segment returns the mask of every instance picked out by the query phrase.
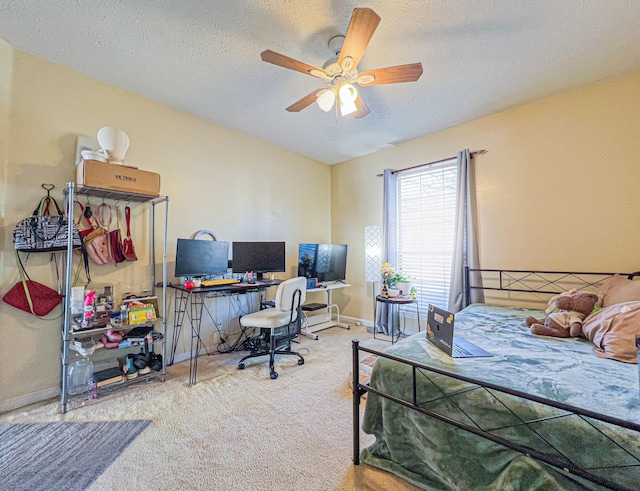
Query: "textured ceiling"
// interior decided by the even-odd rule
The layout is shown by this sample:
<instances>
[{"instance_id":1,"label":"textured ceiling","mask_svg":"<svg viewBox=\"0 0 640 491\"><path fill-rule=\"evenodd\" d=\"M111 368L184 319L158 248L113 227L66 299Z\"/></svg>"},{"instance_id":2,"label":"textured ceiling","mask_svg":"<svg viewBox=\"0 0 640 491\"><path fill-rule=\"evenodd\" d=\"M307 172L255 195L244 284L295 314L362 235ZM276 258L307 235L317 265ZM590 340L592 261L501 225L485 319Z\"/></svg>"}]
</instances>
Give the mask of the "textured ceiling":
<instances>
[{"instance_id":1,"label":"textured ceiling","mask_svg":"<svg viewBox=\"0 0 640 491\"><path fill-rule=\"evenodd\" d=\"M78 0L1 0L0 5L0 37L14 47L253 136L330 165L587 83L640 68L640 0L396 0L392 1L308 0L104 0L100 1ZM345 33L352 11L356 7L371 7L382 17L381 21L358 67L363 70L417 62L423 63L424 73L418 82L364 87L359 91L372 113L363 119L344 118L336 122L334 114L321 112L315 104L298 113L288 113L286 107L325 83L318 79L260 61L260 52L269 49L319 67L331 56L327 43L331 36Z\"/></svg>"}]
</instances>

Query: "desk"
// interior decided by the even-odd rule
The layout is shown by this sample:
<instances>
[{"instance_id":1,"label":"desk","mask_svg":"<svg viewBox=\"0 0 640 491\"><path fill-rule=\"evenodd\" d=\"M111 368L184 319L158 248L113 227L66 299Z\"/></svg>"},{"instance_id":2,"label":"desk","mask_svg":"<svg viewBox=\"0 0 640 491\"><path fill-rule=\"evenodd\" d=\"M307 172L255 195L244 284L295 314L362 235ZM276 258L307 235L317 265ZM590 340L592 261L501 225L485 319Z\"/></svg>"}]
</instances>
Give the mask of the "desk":
<instances>
[{"instance_id":1,"label":"desk","mask_svg":"<svg viewBox=\"0 0 640 491\"><path fill-rule=\"evenodd\" d=\"M256 291L263 292L268 288L280 284L280 280L265 281L258 285L247 286L240 283L188 289L181 285L166 285L175 292L174 327L170 357L166 365L173 364L177 345L186 315L189 321L191 329L190 364L189 387L196 385L197 365L201 345L205 346L200 337L200 333L204 311L211 317L205 302L206 295L224 296L251 293ZM212 318L213 323L217 326L217 321Z\"/></svg>"},{"instance_id":2,"label":"desk","mask_svg":"<svg viewBox=\"0 0 640 491\"><path fill-rule=\"evenodd\" d=\"M315 288L307 289L307 293L314 292L326 292L327 296L327 305L323 312L318 314L307 317L307 327L302 334L313 339L319 339L315 332L332 327L337 326L341 327L345 329L350 329L350 325L346 324L340 322L340 316L339 307L332 302L332 291L336 289L346 288L351 286L350 284L337 282L339 283L332 283ZM331 310L336 310L336 318L334 322Z\"/></svg>"},{"instance_id":3,"label":"desk","mask_svg":"<svg viewBox=\"0 0 640 491\"><path fill-rule=\"evenodd\" d=\"M388 305L387 322L391 335L391 343L393 344L399 340L400 335L405 333L400 329L399 320L399 314L398 309L400 305L413 304L415 303L417 316L418 332L421 332L418 301L415 299L399 297L388 298L378 295L376 298L376 307L374 310L374 325L373 334L376 339L377 305L379 303ZM397 336L394 341L394 334L397 333Z\"/></svg>"}]
</instances>

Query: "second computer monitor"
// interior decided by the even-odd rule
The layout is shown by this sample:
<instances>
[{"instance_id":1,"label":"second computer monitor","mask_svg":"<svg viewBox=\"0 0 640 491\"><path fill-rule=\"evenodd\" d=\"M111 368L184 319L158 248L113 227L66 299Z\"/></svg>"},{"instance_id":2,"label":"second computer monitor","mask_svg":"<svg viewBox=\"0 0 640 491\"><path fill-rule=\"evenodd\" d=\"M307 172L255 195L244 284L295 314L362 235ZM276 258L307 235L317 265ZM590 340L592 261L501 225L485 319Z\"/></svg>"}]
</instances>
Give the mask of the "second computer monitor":
<instances>
[{"instance_id":1,"label":"second computer monitor","mask_svg":"<svg viewBox=\"0 0 640 491\"><path fill-rule=\"evenodd\" d=\"M343 244L300 243L299 247L298 270L298 275L310 278L317 278L319 282L344 281L346 277L347 245Z\"/></svg>"},{"instance_id":2,"label":"second computer monitor","mask_svg":"<svg viewBox=\"0 0 640 491\"><path fill-rule=\"evenodd\" d=\"M232 242L232 272L237 273L253 272L257 274L257 278L261 280L263 273L274 272L284 272L286 269L285 260L285 242Z\"/></svg>"}]
</instances>

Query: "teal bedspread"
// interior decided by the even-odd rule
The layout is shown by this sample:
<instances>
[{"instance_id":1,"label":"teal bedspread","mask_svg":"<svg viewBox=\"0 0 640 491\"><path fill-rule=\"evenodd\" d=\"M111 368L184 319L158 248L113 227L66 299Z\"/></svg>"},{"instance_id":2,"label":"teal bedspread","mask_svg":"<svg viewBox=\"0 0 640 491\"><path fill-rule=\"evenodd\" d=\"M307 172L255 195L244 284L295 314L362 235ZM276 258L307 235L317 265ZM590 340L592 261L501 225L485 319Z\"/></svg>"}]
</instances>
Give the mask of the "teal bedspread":
<instances>
[{"instance_id":1,"label":"teal bedspread","mask_svg":"<svg viewBox=\"0 0 640 491\"><path fill-rule=\"evenodd\" d=\"M559 339L532 335L523 320L528 315L544 318L542 311L521 308L471 305L455 316L456 335L462 336L494 354L491 358L452 359L427 341L423 331L387 348L386 353L501 386L640 424L640 405L637 365L599 358L593 353L591 343L583 339ZM361 451L361 461L391 472L424 489L495 490L558 490L603 489L599 486L498 444L368 392L362 427L365 432L375 435L376 443ZM569 462L632 489L640 489L640 439L638 433L502 393L424 370L418 370L418 402L421 407ZM411 367L379 356L371 376L371 387L408 401L412 400Z\"/></svg>"}]
</instances>

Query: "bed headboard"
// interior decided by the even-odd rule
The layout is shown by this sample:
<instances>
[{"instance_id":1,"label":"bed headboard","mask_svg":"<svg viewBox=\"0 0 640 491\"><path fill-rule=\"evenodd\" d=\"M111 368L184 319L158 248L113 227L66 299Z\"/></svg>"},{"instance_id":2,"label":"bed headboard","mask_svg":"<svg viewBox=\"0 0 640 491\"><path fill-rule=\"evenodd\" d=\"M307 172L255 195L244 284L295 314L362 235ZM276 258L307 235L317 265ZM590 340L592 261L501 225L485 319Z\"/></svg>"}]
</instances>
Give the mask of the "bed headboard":
<instances>
[{"instance_id":1,"label":"bed headboard","mask_svg":"<svg viewBox=\"0 0 640 491\"><path fill-rule=\"evenodd\" d=\"M579 290L596 291L603 281L617 273L630 279L640 273L582 272L514 270L504 269L479 269L465 267L465 305L470 305L472 296L472 290L507 292L507 298L511 298L515 294L519 294L519 301L526 297L530 303L540 303L542 298L538 295L553 295L575 288ZM534 294L528 297L524 294Z\"/></svg>"}]
</instances>

